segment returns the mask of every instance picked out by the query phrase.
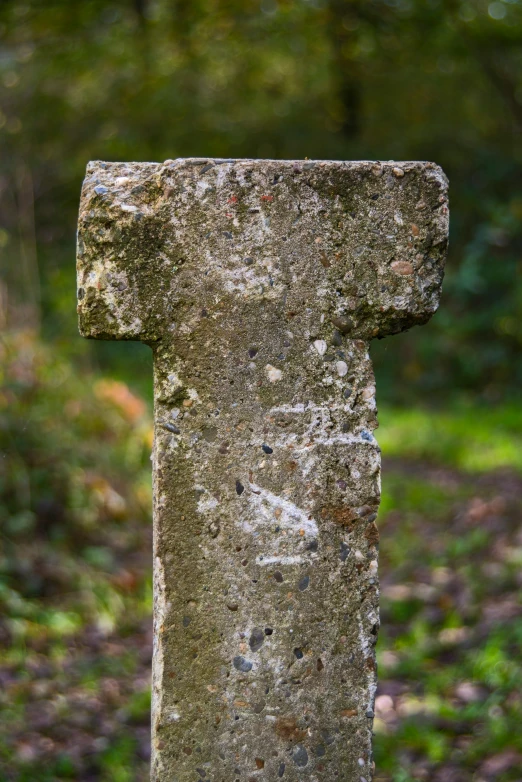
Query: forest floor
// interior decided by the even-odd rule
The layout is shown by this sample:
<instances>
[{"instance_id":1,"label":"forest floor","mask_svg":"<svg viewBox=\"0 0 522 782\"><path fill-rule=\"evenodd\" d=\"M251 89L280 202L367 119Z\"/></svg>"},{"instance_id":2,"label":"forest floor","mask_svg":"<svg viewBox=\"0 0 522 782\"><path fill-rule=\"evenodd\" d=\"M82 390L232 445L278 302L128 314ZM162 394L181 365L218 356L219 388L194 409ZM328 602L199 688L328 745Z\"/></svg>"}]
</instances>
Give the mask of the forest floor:
<instances>
[{"instance_id":1,"label":"forest floor","mask_svg":"<svg viewBox=\"0 0 522 782\"><path fill-rule=\"evenodd\" d=\"M144 782L148 780L151 647L150 417L146 405L119 381L78 377L69 364L27 338L3 346L3 373L0 385L0 511L4 516L0 565L0 782L52 782L71 779L80 782ZM379 516L381 536L381 630L378 644L379 674L375 728L376 782L522 782L522 413L510 408L488 410L455 406L444 413L383 408L378 436L383 449L383 499Z\"/></svg>"}]
</instances>

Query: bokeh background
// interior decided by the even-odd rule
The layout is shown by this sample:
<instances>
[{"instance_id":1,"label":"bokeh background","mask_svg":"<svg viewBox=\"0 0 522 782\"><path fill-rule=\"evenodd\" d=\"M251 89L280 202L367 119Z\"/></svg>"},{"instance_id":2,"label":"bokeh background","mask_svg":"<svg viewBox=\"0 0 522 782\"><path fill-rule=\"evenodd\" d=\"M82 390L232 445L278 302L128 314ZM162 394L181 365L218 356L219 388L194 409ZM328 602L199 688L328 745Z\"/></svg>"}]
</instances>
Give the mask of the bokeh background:
<instances>
[{"instance_id":1,"label":"bokeh background","mask_svg":"<svg viewBox=\"0 0 522 782\"><path fill-rule=\"evenodd\" d=\"M75 311L75 226L82 178L87 160L161 160L183 156L435 160L450 177L451 245L441 309L427 327L374 344L384 463L381 525L382 629L379 642L380 683L376 706L376 779L380 782L513 782L522 780L522 524L522 413L520 404L522 321L522 1L513 0L31 0L1 0L0 19L0 780L7 782L143 782L148 779L151 636L150 520L151 356L145 345L85 342L78 336Z\"/></svg>"}]
</instances>

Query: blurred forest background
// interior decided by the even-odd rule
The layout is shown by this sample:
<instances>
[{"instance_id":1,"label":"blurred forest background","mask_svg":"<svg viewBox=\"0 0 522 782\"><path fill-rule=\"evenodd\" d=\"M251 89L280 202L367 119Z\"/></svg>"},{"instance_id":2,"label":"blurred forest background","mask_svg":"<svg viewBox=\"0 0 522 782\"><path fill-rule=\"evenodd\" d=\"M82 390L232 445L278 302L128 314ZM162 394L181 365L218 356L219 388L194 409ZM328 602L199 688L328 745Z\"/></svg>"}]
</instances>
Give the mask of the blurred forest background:
<instances>
[{"instance_id":1,"label":"blurred forest background","mask_svg":"<svg viewBox=\"0 0 522 782\"><path fill-rule=\"evenodd\" d=\"M428 326L374 345L384 462L381 526L382 629L378 647L381 680L376 705L376 779L380 782L520 782L522 778L522 575L522 411L519 404L522 373L522 0L177 0L1 0L0 19L0 781L49 782L60 780L143 782L148 778L151 634L150 532L151 356L144 345L86 342L78 336L75 311L75 229L81 182L87 160L161 160L183 156L435 160L450 177L451 245L441 309Z\"/></svg>"}]
</instances>

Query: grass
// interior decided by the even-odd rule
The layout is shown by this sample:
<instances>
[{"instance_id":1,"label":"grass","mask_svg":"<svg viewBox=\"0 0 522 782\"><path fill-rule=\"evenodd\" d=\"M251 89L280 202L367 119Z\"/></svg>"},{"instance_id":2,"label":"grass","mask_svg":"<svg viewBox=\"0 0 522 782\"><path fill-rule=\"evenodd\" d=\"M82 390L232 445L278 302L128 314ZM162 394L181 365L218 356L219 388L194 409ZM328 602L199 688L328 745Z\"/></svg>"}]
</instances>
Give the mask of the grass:
<instances>
[{"instance_id":1,"label":"grass","mask_svg":"<svg viewBox=\"0 0 522 782\"><path fill-rule=\"evenodd\" d=\"M419 408L398 409L385 407L380 411L381 426L378 435L383 452L388 456L424 460L475 473L502 468L522 470L522 408L511 405L492 408L461 403L453 406L444 412Z\"/></svg>"},{"instance_id":2,"label":"grass","mask_svg":"<svg viewBox=\"0 0 522 782\"><path fill-rule=\"evenodd\" d=\"M522 741L517 726L522 715L522 672L521 668L522 610L519 563L522 554L520 448L522 415L514 409L488 410L460 406L446 413L387 409L381 411L380 441L384 457L383 498L379 519L381 542L382 627L378 647L380 684L376 702L375 749L378 781L425 780L432 782L462 782L466 780L519 781L522 764Z\"/></svg>"}]
</instances>

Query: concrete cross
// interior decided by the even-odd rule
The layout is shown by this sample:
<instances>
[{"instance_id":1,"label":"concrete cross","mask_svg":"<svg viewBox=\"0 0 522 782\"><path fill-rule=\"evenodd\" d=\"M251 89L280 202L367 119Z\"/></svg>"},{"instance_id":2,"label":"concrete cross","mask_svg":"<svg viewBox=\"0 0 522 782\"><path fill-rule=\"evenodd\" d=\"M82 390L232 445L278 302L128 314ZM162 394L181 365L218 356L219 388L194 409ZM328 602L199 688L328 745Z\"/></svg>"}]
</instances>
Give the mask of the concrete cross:
<instances>
[{"instance_id":1,"label":"concrete cross","mask_svg":"<svg viewBox=\"0 0 522 782\"><path fill-rule=\"evenodd\" d=\"M154 621L152 779L156 782L253 782L257 780L370 782L373 771L371 739L376 678L375 646L379 624L377 567L378 533L375 521L380 497L380 452L372 431L377 427L374 382L368 342L425 323L438 307L448 231L447 179L433 163L181 159L160 164L90 163L82 190L78 242L78 295L81 334L89 338L139 340L150 345L154 354Z\"/></svg>"}]
</instances>

